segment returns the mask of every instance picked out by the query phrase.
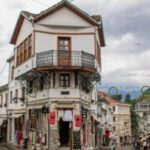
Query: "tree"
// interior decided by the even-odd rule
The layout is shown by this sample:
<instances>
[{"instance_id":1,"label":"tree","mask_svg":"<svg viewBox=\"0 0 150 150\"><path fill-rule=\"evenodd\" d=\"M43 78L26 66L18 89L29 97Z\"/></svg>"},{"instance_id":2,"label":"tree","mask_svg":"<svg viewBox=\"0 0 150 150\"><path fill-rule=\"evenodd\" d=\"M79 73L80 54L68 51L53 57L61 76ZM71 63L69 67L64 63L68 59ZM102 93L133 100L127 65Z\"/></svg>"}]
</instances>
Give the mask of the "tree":
<instances>
[{"instance_id":1,"label":"tree","mask_svg":"<svg viewBox=\"0 0 150 150\"><path fill-rule=\"evenodd\" d=\"M131 99L131 95L128 93L125 97L125 101L126 103L130 103Z\"/></svg>"},{"instance_id":2,"label":"tree","mask_svg":"<svg viewBox=\"0 0 150 150\"><path fill-rule=\"evenodd\" d=\"M132 135L135 137L137 137L139 133L139 127L138 120L139 122L139 117L136 113L135 110L135 106L137 102L136 100L130 100L132 99L128 100L129 98L129 96L127 96L127 101L126 102L130 104L130 108L131 118L131 127Z\"/></svg>"},{"instance_id":3,"label":"tree","mask_svg":"<svg viewBox=\"0 0 150 150\"><path fill-rule=\"evenodd\" d=\"M122 97L122 95L120 94L115 94L117 95L112 95L111 97L119 101L121 101Z\"/></svg>"},{"instance_id":4,"label":"tree","mask_svg":"<svg viewBox=\"0 0 150 150\"><path fill-rule=\"evenodd\" d=\"M139 124L138 126L139 117L136 113L134 109L134 105L136 104L132 103L131 108L131 127L132 135L135 137L137 137L139 132Z\"/></svg>"}]
</instances>

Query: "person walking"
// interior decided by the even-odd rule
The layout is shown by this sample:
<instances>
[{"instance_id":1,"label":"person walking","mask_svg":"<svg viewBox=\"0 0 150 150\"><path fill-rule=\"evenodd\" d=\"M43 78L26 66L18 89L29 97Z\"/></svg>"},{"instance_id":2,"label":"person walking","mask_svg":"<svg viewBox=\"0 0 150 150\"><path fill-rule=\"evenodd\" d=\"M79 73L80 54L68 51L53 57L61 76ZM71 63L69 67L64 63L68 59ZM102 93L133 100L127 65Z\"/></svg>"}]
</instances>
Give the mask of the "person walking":
<instances>
[{"instance_id":1,"label":"person walking","mask_svg":"<svg viewBox=\"0 0 150 150\"><path fill-rule=\"evenodd\" d=\"M147 150L147 142L145 140L143 143L144 150Z\"/></svg>"},{"instance_id":2,"label":"person walking","mask_svg":"<svg viewBox=\"0 0 150 150\"><path fill-rule=\"evenodd\" d=\"M135 141L134 144L134 149L137 150L138 149L137 146L137 141Z\"/></svg>"}]
</instances>

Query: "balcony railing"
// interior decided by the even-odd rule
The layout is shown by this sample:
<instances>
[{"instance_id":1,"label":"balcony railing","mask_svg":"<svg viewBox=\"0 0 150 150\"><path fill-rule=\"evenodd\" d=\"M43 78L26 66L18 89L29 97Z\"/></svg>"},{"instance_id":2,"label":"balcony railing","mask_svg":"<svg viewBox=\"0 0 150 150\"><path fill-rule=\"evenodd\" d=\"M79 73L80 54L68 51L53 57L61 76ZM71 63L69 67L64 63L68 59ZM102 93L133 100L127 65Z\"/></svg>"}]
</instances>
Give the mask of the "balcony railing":
<instances>
[{"instance_id":1,"label":"balcony railing","mask_svg":"<svg viewBox=\"0 0 150 150\"><path fill-rule=\"evenodd\" d=\"M39 53L36 54L36 66L39 67L65 67L63 66L70 67L82 67L95 68L95 56L91 54L81 51L62 51L48 50L50 51L46 51Z\"/></svg>"}]
</instances>

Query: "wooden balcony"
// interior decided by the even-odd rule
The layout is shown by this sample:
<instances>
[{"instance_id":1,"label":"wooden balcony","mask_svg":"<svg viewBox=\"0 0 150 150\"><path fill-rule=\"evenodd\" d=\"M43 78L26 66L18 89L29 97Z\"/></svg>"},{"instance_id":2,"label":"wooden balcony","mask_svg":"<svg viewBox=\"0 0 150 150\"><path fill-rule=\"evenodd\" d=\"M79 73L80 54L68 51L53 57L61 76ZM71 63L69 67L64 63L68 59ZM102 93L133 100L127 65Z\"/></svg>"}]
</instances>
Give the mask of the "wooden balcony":
<instances>
[{"instance_id":1,"label":"wooden balcony","mask_svg":"<svg viewBox=\"0 0 150 150\"><path fill-rule=\"evenodd\" d=\"M80 69L92 71L96 72L95 61L95 56L89 53L87 53L83 51L65 51L49 50L50 51L46 51L39 53L36 54L36 68L37 70L46 69Z\"/></svg>"}]
</instances>

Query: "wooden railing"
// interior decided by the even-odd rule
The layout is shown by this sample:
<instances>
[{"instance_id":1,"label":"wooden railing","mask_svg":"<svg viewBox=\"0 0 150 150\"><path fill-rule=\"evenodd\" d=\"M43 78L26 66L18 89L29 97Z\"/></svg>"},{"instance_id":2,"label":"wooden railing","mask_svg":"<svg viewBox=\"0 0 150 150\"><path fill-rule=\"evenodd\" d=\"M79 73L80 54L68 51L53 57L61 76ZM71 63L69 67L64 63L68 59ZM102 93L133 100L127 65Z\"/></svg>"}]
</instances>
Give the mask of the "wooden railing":
<instances>
[{"instance_id":1,"label":"wooden railing","mask_svg":"<svg viewBox=\"0 0 150 150\"><path fill-rule=\"evenodd\" d=\"M48 50L50 51L46 51L39 53L36 54L36 66L39 67L44 67L57 66L78 67L82 67L95 68L95 56L89 53L87 53L83 51L72 51L68 52L66 51L62 51Z\"/></svg>"}]
</instances>

